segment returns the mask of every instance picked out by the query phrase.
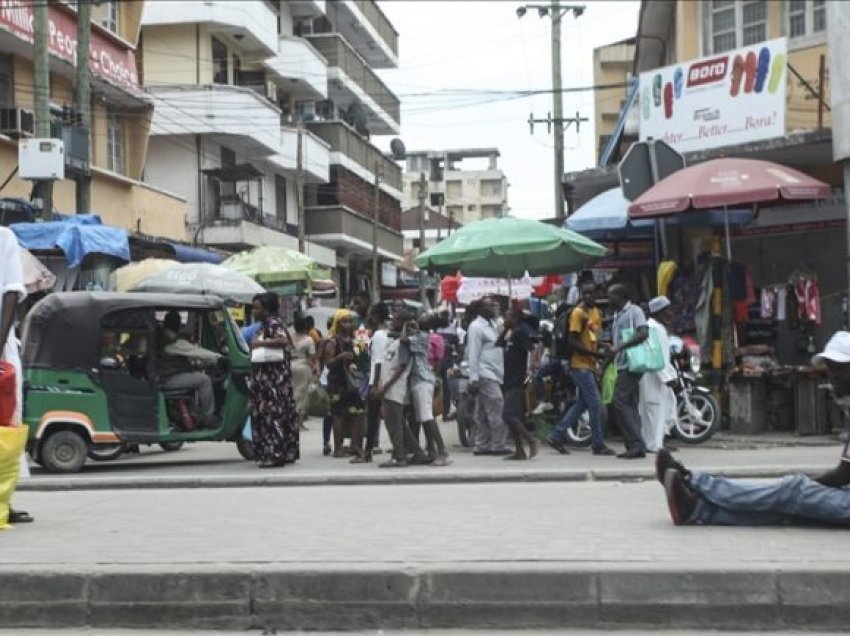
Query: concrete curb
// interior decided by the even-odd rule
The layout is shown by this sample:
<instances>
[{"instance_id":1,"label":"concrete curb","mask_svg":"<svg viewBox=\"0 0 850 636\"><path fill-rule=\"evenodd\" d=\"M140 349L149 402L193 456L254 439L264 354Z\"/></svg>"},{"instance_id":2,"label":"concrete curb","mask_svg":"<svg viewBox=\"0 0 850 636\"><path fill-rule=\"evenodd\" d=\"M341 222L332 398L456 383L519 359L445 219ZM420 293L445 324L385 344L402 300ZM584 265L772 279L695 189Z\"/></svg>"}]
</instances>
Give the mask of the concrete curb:
<instances>
[{"instance_id":1,"label":"concrete curb","mask_svg":"<svg viewBox=\"0 0 850 636\"><path fill-rule=\"evenodd\" d=\"M137 477L127 478L114 477L104 478L90 478L75 476L56 477L36 476L18 483L17 490L33 492L107 490L225 488L340 486L397 485L547 482L616 481L638 481L655 479L654 468L642 468L629 470L591 470L587 469L534 471L455 471L432 469L427 472L382 471L372 474L346 473L303 475L287 473L272 475L259 471L257 475ZM814 466L756 467L701 467L705 472L736 478L777 478L789 473L817 474L823 472L823 465Z\"/></svg>"},{"instance_id":2,"label":"concrete curb","mask_svg":"<svg viewBox=\"0 0 850 636\"><path fill-rule=\"evenodd\" d=\"M55 627L204 629L327 630L430 628L521 629L566 628L696 628L758 630L845 628L850 611L850 571L783 570L772 564L705 568L691 571L641 564L576 568L566 564L537 564L494 563L446 567L337 567L332 566L167 568L108 566L81 571L25 569L0 573L0 628L51 628Z\"/></svg>"}]
</instances>

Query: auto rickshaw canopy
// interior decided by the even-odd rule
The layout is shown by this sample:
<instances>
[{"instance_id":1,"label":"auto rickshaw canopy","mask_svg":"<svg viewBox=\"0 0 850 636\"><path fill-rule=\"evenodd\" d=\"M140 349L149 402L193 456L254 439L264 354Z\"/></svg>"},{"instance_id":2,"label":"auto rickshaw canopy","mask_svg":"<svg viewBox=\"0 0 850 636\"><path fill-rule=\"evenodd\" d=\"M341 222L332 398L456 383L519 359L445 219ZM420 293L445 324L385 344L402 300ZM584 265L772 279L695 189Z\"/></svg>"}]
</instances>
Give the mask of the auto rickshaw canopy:
<instances>
[{"instance_id":1,"label":"auto rickshaw canopy","mask_svg":"<svg viewBox=\"0 0 850 636\"><path fill-rule=\"evenodd\" d=\"M102 321L104 317L115 312L139 309L191 311L211 311L225 308L223 302L215 297L195 295L147 293L89 292L76 291L50 294L34 306L28 314L23 325L22 360L24 366L32 368L83 369L87 370L98 367Z\"/></svg>"}]
</instances>

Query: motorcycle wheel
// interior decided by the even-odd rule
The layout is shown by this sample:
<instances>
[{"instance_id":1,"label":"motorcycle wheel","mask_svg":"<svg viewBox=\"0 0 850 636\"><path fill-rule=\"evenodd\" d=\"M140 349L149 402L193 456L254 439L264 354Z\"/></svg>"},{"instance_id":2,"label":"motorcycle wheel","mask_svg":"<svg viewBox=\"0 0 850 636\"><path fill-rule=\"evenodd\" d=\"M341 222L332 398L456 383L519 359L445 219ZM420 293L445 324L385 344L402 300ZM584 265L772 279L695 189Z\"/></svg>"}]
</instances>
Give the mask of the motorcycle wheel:
<instances>
[{"instance_id":1,"label":"motorcycle wheel","mask_svg":"<svg viewBox=\"0 0 850 636\"><path fill-rule=\"evenodd\" d=\"M716 401L712 395L706 393L696 392L690 395L690 402L700 414L699 418L693 416L688 412L684 400L679 400L677 404L677 420L673 430L675 437L686 444L698 444L708 439L719 429L720 421L720 412Z\"/></svg>"},{"instance_id":2,"label":"motorcycle wheel","mask_svg":"<svg viewBox=\"0 0 850 636\"><path fill-rule=\"evenodd\" d=\"M462 395L458 401L456 415L459 441L463 447L468 448L472 447L475 442L475 430L474 403L471 403L471 398L466 395Z\"/></svg>"},{"instance_id":3,"label":"motorcycle wheel","mask_svg":"<svg viewBox=\"0 0 850 636\"><path fill-rule=\"evenodd\" d=\"M87 454L88 458L95 461L112 461L120 457L127 449L125 444L120 443L116 444L100 444L91 446Z\"/></svg>"},{"instance_id":4,"label":"motorcycle wheel","mask_svg":"<svg viewBox=\"0 0 850 636\"><path fill-rule=\"evenodd\" d=\"M590 426L589 414L585 411L582 415L576 425L566 430L566 436L568 443L574 446L583 447L591 445L592 441L592 430ZM607 418L607 410L603 407L601 414L601 424L603 432L605 431Z\"/></svg>"},{"instance_id":5,"label":"motorcycle wheel","mask_svg":"<svg viewBox=\"0 0 850 636\"><path fill-rule=\"evenodd\" d=\"M169 442L165 442L158 444L162 449L167 452L174 452L179 450L183 447L184 443L183 441L173 441Z\"/></svg>"}]
</instances>

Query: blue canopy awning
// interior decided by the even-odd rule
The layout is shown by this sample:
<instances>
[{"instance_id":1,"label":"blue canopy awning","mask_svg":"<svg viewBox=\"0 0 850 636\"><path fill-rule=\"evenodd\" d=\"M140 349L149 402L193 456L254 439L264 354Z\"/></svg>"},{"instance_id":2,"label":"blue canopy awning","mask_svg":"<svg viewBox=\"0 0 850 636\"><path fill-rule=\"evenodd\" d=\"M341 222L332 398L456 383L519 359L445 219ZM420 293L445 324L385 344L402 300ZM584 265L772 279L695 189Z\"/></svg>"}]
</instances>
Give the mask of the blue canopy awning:
<instances>
[{"instance_id":1,"label":"blue canopy awning","mask_svg":"<svg viewBox=\"0 0 850 636\"><path fill-rule=\"evenodd\" d=\"M219 264L224 260L223 256L205 249L188 246L172 242L167 242L174 252L174 259L182 263L204 263Z\"/></svg>"},{"instance_id":2,"label":"blue canopy awning","mask_svg":"<svg viewBox=\"0 0 850 636\"><path fill-rule=\"evenodd\" d=\"M67 220L41 223L21 223L13 224L9 227L16 235L20 245L29 250L46 250L59 249L65 253L69 268L79 267L88 254L96 253L114 257L127 262L131 261L127 231L122 228L103 225L98 217L91 215L80 215L80 218L70 216Z\"/></svg>"},{"instance_id":3,"label":"blue canopy awning","mask_svg":"<svg viewBox=\"0 0 850 636\"><path fill-rule=\"evenodd\" d=\"M655 220L630 220L627 213L629 202L624 197L620 188L616 187L601 193L590 200L569 216L565 223L565 227L595 240L612 240L654 236ZM724 216L727 212L723 210L701 210L675 215L666 219L667 227L724 226ZM742 226L752 222L753 213L747 209L728 210L729 224L733 226Z\"/></svg>"}]
</instances>

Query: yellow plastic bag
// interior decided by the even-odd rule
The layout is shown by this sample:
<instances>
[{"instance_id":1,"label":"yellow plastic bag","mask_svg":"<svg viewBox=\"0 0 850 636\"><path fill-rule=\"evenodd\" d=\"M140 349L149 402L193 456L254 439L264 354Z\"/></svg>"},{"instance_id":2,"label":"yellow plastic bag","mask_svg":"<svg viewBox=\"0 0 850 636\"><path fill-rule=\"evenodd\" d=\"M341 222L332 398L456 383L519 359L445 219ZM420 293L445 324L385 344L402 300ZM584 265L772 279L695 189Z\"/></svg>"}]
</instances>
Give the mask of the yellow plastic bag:
<instances>
[{"instance_id":1,"label":"yellow plastic bag","mask_svg":"<svg viewBox=\"0 0 850 636\"><path fill-rule=\"evenodd\" d=\"M24 426L16 427L8 427L2 426L0 430L0 529L8 528L9 505L17 484L20 465L20 457L26 444L28 432L28 427Z\"/></svg>"}]
</instances>

